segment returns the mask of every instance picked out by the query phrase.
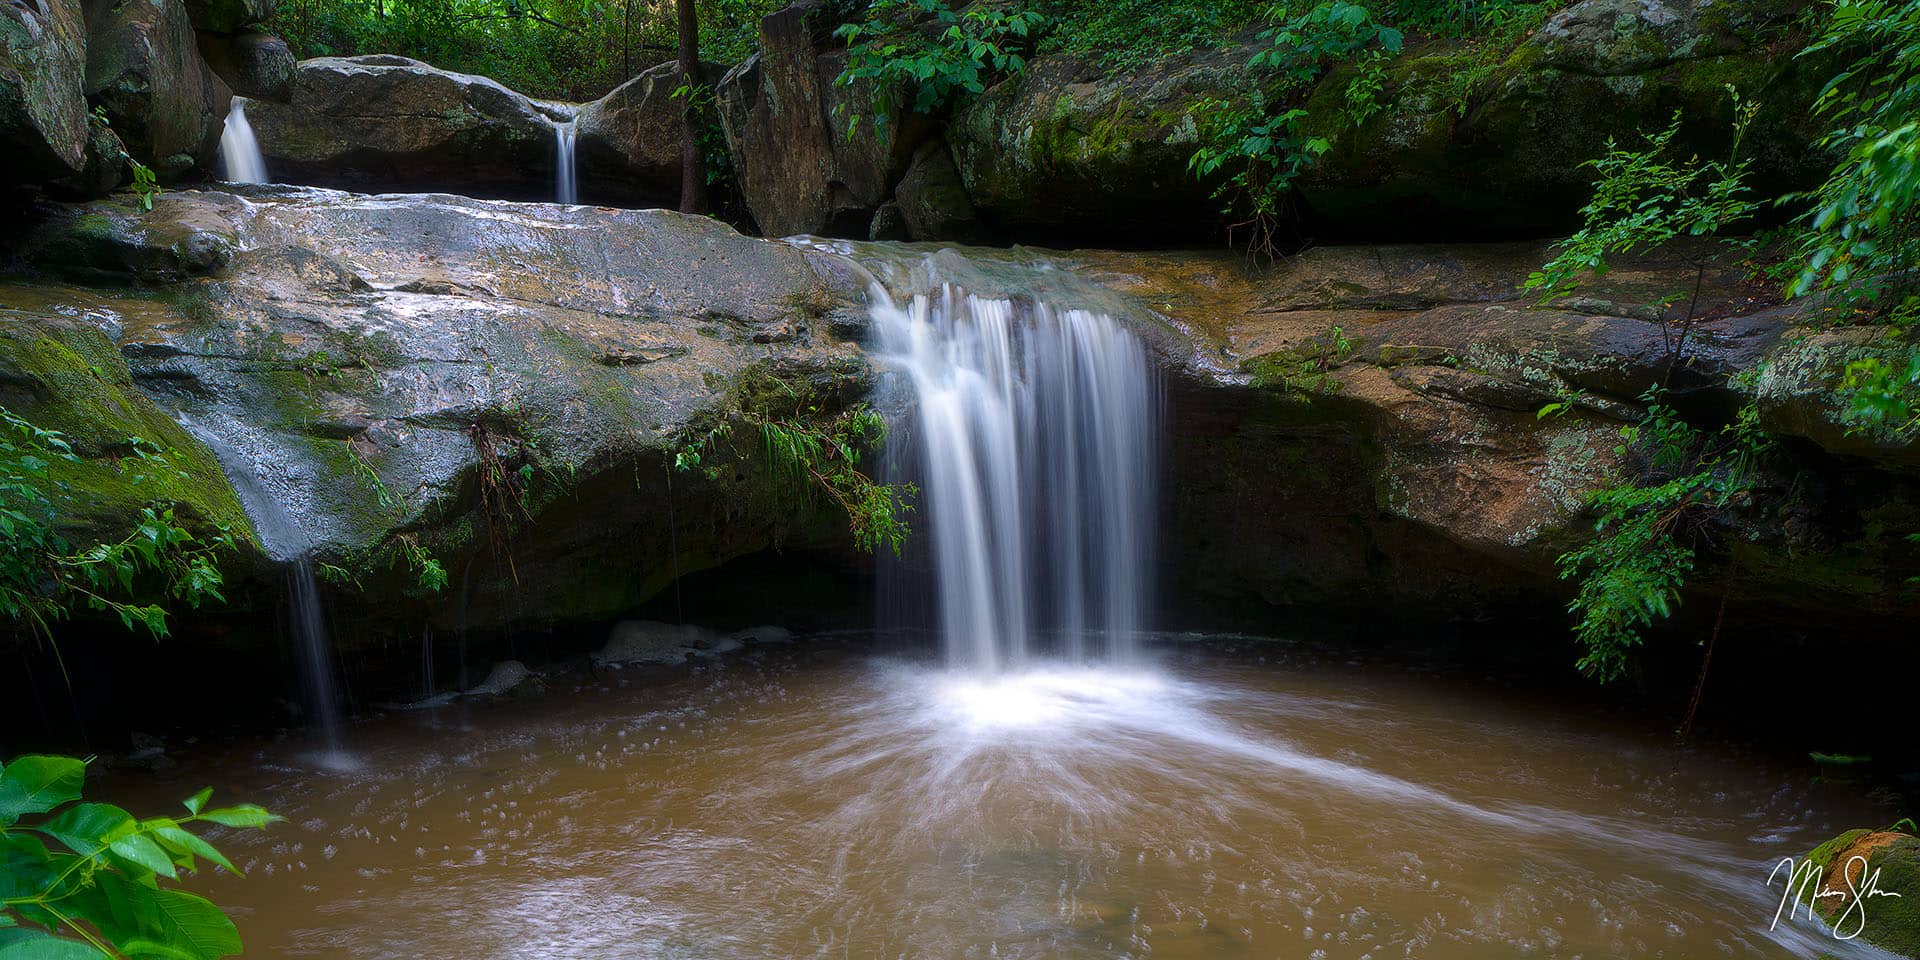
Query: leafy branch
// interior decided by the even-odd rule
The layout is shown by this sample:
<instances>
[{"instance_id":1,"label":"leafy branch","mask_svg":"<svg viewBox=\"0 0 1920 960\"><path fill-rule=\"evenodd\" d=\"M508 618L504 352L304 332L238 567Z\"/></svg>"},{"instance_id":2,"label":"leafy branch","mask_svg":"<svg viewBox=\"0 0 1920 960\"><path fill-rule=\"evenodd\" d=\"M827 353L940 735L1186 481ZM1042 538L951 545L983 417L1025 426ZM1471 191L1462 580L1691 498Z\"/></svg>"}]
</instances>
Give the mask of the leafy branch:
<instances>
[{"instance_id":1,"label":"leafy branch","mask_svg":"<svg viewBox=\"0 0 1920 960\"><path fill-rule=\"evenodd\" d=\"M254 804L208 809L211 787L183 801L187 816L137 819L120 807L104 803L80 803L87 761L58 756L26 755L0 766L0 956L25 960L81 960L162 957L184 960L212 960L241 953L242 943L234 923L211 901L161 884L197 870L201 859L234 874L241 872L214 846L188 827L203 823L243 829L264 827L281 819Z\"/></svg>"}]
</instances>

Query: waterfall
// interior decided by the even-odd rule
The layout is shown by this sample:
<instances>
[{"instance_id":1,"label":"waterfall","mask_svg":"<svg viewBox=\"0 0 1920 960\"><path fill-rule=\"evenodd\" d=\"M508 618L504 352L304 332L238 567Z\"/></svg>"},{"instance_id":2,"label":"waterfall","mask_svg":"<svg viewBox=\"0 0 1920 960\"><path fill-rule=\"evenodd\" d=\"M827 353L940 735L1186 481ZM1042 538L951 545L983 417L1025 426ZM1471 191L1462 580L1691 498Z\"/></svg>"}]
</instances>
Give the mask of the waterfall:
<instances>
[{"instance_id":1,"label":"waterfall","mask_svg":"<svg viewBox=\"0 0 1920 960\"><path fill-rule=\"evenodd\" d=\"M911 383L915 413L891 441L910 444L922 491L922 528L932 551L940 632L950 666L982 672L1016 667L1049 644L1067 659L1126 659L1136 647L1152 592L1151 567L1160 408L1158 386L1143 342L1108 315L1047 304L977 297L949 285L898 304L876 285L871 309L882 356Z\"/></svg>"},{"instance_id":2,"label":"waterfall","mask_svg":"<svg viewBox=\"0 0 1920 960\"><path fill-rule=\"evenodd\" d=\"M311 560L304 555L291 564L288 576L290 607L290 624L299 642L303 659L302 677L312 720L321 736L329 762L338 762L341 752L339 722L340 712L337 700L332 648Z\"/></svg>"},{"instance_id":3,"label":"waterfall","mask_svg":"<svg viewBox=\"0 0 1920 960\"><path fill-rule=\"evenodd\" d=\"M572 119L553 122L556 139L556 199L559 204L578 204L575 154L575 144L577 133L577 122Z\"/></svg>"},{"instance_id":4,"label":"waterfall","mask_svg":"<svg viewBox=\"0 0 1920 960\"><path fill-rule=\"evenodd\" d=\"M237 447L208 426L183 417L179 422L215 455L251 523L265 555L287 565L286 580L288 604L287 628L298 649L302 686L309 721L320 737L322 750L315 760L323 767L339 770L355 766L341 742L341 718L333 646L326 624L313 562L311 537L299 525L281 498L269 490L259 468Z\"/></svg>"},{"instance_id":5,"label":"waterfall","mask_svg":"<svg viewBox=\"0 0 1920 960\"><path fill-rule=\"evenodd\" d=\"M225 122L220 142L221 153L227 180L231 182L257 184L268 182L264 160L250 125L245 116L243 99L235 96L232 100L229 114Z\"/></svg>"}]
</instances>

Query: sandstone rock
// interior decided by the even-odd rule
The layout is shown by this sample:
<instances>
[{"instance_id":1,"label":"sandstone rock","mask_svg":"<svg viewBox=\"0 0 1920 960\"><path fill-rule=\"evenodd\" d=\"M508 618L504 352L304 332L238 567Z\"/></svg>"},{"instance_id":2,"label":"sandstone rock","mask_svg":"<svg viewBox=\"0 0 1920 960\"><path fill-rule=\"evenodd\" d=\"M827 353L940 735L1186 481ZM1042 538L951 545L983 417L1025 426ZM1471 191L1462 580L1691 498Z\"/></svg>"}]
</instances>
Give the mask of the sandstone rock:
<instances>
[{"instance_id":1,"label":"sandstone rock","mask_svg":"<svg viewBox=\"0 0 1920 960\"><path fill-rule=\"evenodd\" d=\"M79 174L49 184L55 192L64 196L82 198L102 196L111 192L130 179L130 168L127 162L128 152L118 136L109 125L96 116L88 115L88 136L83 167Z\"/></svg>"},{"instance_id":2,"label":"sandstone rock","mask_svg":"<svg viewBox=\"0 0 1920 960\"><path fill-rule=\"evenodd\" d=\"M955 116L945 134L971 202L995 229L1016 237L1060 237L1074 241L1131 233L1156 246L1216 234L1222 223L1208 190L1186 170L1197 143L1197 126L1187 115L1187 106L1207 97L1229 95L1241 88L1247 50L1193 53L1119 76L1110 76L1089 57L1062 55L1037 58L1023 75L993 86Z\"/></svg>"},{"instance_id":3,"label":"sandstone rock","mask_svg":"<svg viewBox=\"0 0 1920 960\"><path fill-rule=\"evenodd\" d=\"M178 0L95 0L89 5L86 83L87 98L104 108L114 131L134 157L152 167L163 180L174 180L196 171L210 171L231 97L231 91L201 58L185 6Z\"/></svg>"},{"instance_id":4,"label":"sandstone rock","mask_svg":"<svg viewBox=\"0 0 1920 960\"><path fill-rule=\"evenodd\" d=\"M748 370L769 370L794 389L816 389L826 410L857 396L868 375L854 351L814 332L816 312L830 299L799 249L742 237L716 221L666 212L507 204L446 196L370 197L274 186L235 193L168 190L150 214L117 202L50 211L24 245L34 268L113 288L136 276L171 285L163 301L43 281L10 296L20 336L49 325L93 325L107 356L167 411L219 445L230 469L257 478L262 495L282 507L326 561L361 571L368 594L333 620L343 637L349 615L375 622L419 601L394 539L405 531L474 588L461 612L442 602L431 615L474 627L537 616L576 623L621 615L685 574L771 545L845 544L845 519L823 504L804 504L753 459L754 443L741 440L738 465L719 476L670 472L681 446L725 407ZM489 464L508 464L507 515L475 510ZM754 342L757 331L776 323L794 332L779 343ZM607 355L657 357L646 364L605 364ZM117 354L98 331L112 323L120 343Z\"/></svg>"},{"instance_id":5,"label":"sandstone rock","mask_svg":"<svg viewBox=\"0 0 1920 960\"><path fill-rule=\"evenodd\" d=\"M238 95L252 99L287 103L291 101L297 67L292 51L282 38L262 32L244 29L237 33L229 34L203 30L197 32L198 47L209 65Z\"/></svg>"},{"instance_id":6,"label":"sandstone rock","mask_svg":"<svg viewBox=\"0 0 1920 960\"><path fill-rule=\"evenodd\" d=\"M0 178L12 184L35 184L75 176L87 166L88 110L86 99L86 28L79 0L50 0L27 4L13 3L0 19L0 133L7 146L0 154Z\"/></svg>"},{"instance_id":7,"label":"sandstone rock","mask_svg":"<svg viewBox=\"0 0 1920 960\"><path fill-rule=\"evenodd\" d=\"M249 100L246 112L270 170L282 181L374 191L442 191L537 200L552 200L556 137L552 118L533 101L487 78L439 70L419 61L387 54L348 58L319 58L299 63L290 104Z\"/></svg>"},{"instance_id":8,"label":"sandstone rock","mask_svg":"<svg viewBox=\"0 0 1920 960\"><path fill-rule=\"evenodd\" d=\"M1307 99L1304 134L1328 138L1333 148L1308 168L1298 184L1314 236L1379 238L1508 238L1568 233L1590 191L1592 172L1584 164L1604 153L1609 139L1632 146L1680 117L1681 126L1672 148L1677 156L1723 156L1730 146L1733 119L1727 84L1763 106L1743 145L1760 192L1783 192L1818 184L1830 161L1810 145L1822 132L1810 109L1829 65L1795 55L1799 47L1779 33L1792 11L1761 6L1735 13L1731 5L1659 0L1587 0L1557 14L1501 63L1487 64L1449 46L1413 50L1387 63L1381 112L1354 129L1344 103L1352 67L1334 68Z\"/></svg>"}]
</instances>

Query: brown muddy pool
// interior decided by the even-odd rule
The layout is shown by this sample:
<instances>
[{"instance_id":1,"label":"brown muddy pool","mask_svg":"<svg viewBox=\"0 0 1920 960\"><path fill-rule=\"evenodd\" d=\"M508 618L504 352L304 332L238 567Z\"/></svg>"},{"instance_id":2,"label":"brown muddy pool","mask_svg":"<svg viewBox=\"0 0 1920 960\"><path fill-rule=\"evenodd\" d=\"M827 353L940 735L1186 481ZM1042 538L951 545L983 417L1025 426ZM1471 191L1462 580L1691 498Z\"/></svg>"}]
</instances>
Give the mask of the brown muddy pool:
<instances>
[{"instance_id":1,"label":"brown muddy pool","mask_svg":"<svg viewBox=\"0 0 1920 960\"><path fill-rule=\"evenodd\" d=\"M1193 957L1256 958L1743 957L1874 956L1802 919L1770 929L1780 892L1768 870L1837 831L1883 815L1785 768L1728 752L1675 746L1658 731L1506 700L1479 688L1399 670L1323 663L1282 643L1220 638L1160 645L1136 667L1033 669L986 681L927 661L875 656L865 642L827 639L760 647L691 666L607 674L597 683L560 682L536 699L390 714L349 727L350 771L316 770L296 744L247 744L200 751L163 777L122 774L110 788L148 814L211 782L226 799L259 801L288 819L263 834L227 832L220 840L248 877L203 876L191 882L232 911L253 957L452 958L862 958Z\"/></svg>"}]
</instances>

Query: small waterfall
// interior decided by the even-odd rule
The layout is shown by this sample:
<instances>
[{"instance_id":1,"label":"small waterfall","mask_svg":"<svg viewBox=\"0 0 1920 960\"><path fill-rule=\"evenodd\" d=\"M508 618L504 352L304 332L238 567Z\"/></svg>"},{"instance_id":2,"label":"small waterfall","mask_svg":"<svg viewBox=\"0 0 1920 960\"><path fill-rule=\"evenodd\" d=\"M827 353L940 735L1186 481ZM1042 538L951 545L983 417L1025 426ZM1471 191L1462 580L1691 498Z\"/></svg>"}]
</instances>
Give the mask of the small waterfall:
<instances>
[{"instance_id":1,"label":"small waterfall","mask_svg":"<svg viewBox=\"0 0 1920 960\"><path fill-rule=\"evenodd\" d=\"M311 540L278 497L268 490L255 466L239 450L206 427L182 418L182 424L214 453L250 520L268 558L287 563L288 629L298 647L303 691L310 723L321 739L322 751L315 760L328 769L350 769L354 762L342 747L338 681L334 667L333 645L327 627L311 554Z\"/></svg>"},{"instance_id":2,"label":"small waterfall","mask_svg":"<svg viewBox=\"0 0 1920 960\"><path fill-rule=\"evenodd\" d=\"M336 764L341 756L340 716L332 658L333 652L311 560L304 555L293 561L288 576L291 626L300 644L303 661L303 681L313 723L322 738L328 762Z\"/></svg>"},{"instance_id":3,"label":"small waterfall","mask_svg":"<svg viewBox=\"0 0 1920 960\"><path fill-rule=\"evenodd\" d=\"M973 296L950 285L898 305L876 285L871 308L883 355L908 375L916 408L905 435L919 461L923 527L932 551L939 627L950 665L985 673L1019 665L1049 641L1067 659L1126 659L1136 647L1152 592L1150 579L1160 410L1158 385L1144 345L1136 336L1103 313Z\"/></svg>"},{"instance_id":4,"label":"small waterfall","mask_svg":"<svg viewBox=\"0 0 1920 960\"><path fill-rule=\"evenodd\" d=\"M239 183L263 184L268 182L264 159L250 125L245 116L243 99L235 96L232 100L229 114L225 122L220 142L221 153L227 181Z\"/></svg>"},{"instance_id":5,"label":"small waterfall","mask_svg":"<svg viewBox=\"0 0 1920 960\"><path fill-rule=\"evenodd\" d=\"M577 133L577 122L571 119L562 121L557 119L553 124L556 137L556 199L558 203L571 205L579 203L576 176L575 145Z\"/></svg>"}]
</instances>

